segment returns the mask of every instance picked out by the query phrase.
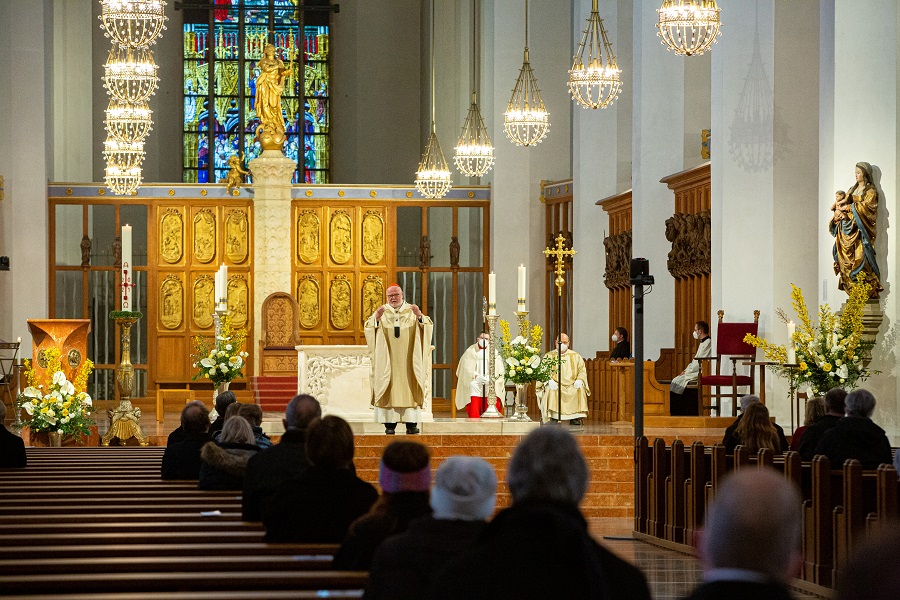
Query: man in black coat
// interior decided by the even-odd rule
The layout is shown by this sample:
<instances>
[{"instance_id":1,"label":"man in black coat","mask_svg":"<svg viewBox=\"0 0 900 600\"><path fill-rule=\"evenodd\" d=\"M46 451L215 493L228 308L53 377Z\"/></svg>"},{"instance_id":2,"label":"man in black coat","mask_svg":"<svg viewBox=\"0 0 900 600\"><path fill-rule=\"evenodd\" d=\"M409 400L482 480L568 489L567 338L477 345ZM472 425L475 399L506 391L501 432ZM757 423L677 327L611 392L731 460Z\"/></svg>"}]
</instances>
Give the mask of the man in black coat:
<instances>
[{"instance_id":1,"label":"man in black coat","mask_svg":"<svg viewBox=\"0 0 900 600\"><path fill-rule=\"evenodd\" d=\"M824 399L826 410L826 414L816 421L808 426L803 433L798 446L798 451L803 461L811 461L820 442L825 433L836 425L845 416L845 400L848 393L841 388L833 388L825 394Z\"/></svg>"},{"instance_id":2,"label":"man in black coat","mask_svg":"<svg viewBox=\"0 0 900 600\"><path fill-rule=\"evenodd\" d=\"M200 452L202 447L213 438L208 433L209 424L209 412L201 401L193 401L185 405L181 415L181 426L185 436L183 440L167 446L163 456L161 468L161 478L165 480L198 480L201 464Z\"/></svg>"},{"instance_id":3,"label":"man in black coat","mask_svg":"<svg viewBox=\"0 0 900 600\"><path fill-rule=\"evenodd\" d=\"M833 469L841 469L846 459L858 459L864 469L870 470L877 469L880 464L892 464L893 456L890 443L883 429L870 420L876 404L874 396L868 390L858 389L848 393L845 402L846 416L824 434L814 453L827 456Z\"/></svg>"},{"instance_id":4,"label":"man in black coat","mask_svg":"<svg viewBox=\"0 0 900 600\"><path fill-rule=\"evenodd\" d=\"M215 434L221 431L223 427L227 410L229 406L237 401L236 395L232 391L226 390L216 396L215 405L215 410L217 414L216 418L211 424L208 429L209 435L215 438Z\"/></svg>"},{"instance_id":5,"label":"man in black coat","mask_svg":"<svg viewBox=\"0 0 900 600\"><path fill-rule=\"evenodd\" d=\"M548 426L533 430L517 447L507 469L507 480L513 506L500 512L488 525L476 545L450 562L435 576L430 597L436 600L516 598L522 600L553 598L580 599L628 599L649 600L651 596L645 577L638 568L619 558L596 542L589 533L587 523L577 506L587 491L589 474L586 461L574 437L564 429ZM506 576L500 566L504 556L515 564L515 575Z\"/></svg>"},{"instance_id":6,"label":"man in black coat","mask_svg":"<svg viewBox=\"0 0 900 600\"><path fill-rule=\"evenodd\" d=\"M5 420L7 412L5 404L0 399L0 468L25 468L27 460L23 439L8 431L5 425Z\"/></svg>"},{"instance_id":7,"label":"man in black coat","mask_svg":"<svg viewBox=\"0 0 900 600\"><path fill-rule=\"evenodd\" d=\"M266 505L283 482L300 477L309 465L305 447L306 439L306 430L311 422L321 417L321 406L315 398L309 395L302 394L294 397L287 406L283 422L285 431L278 444L259 453L251 458L246 469L242 499L242 516L245 521L262 521Z\"/></svg>"},{"instance_id":8,"label":"man in black coat","mask_svg":"<svg viewBox=\"0 0 900 600\"><path fill-rule=\"evenodd\" d=\"M743 413L752 402L760 402L760 398L755 395L746 395L740 398L741 408L741 413L731 425L726 429L722 442L725 446L727 454L733 454L736 447L741 442L735 433L743 415ZM773 423L778 435L782 452L785 452L790 448L782 427L776 423Z\"/></svg>"}]
</instances>

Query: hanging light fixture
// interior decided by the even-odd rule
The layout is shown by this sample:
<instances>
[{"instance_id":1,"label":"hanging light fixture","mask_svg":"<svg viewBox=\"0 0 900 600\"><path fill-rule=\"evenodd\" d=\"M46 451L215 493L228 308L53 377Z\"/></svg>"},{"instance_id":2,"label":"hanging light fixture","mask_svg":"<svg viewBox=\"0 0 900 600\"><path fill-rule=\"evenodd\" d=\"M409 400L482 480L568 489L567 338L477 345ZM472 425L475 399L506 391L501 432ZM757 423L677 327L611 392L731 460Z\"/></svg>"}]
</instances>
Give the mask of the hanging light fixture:
<instances>
[{"instance_id":1,"label":"hanging light fixture","mask_svg":"<svg viewBox=\"0 0 900 600\"><path fill-rule=\"evenodd\" d=\"M574 57L568 85L572 98L585 108L605 108L611 105L618 96L620 88L620 70L617 66L616 59L598 11L598 0L593 0L591 13L577 52Z\"/></svg>"},{"instance_id":2,"label":"hanging light fixture","mask_svg":"<svg viewBox=\"0 0 900 600\"><path fill-rule=\"evenodd\" d=\"M435 199L443 197L452 188L451 174L436 135L435 122L435 70L434 66L435 10L434 0L432 1L431 59L431 104L432 112L431 131L427 141L425 151L417 169L415 186L424 198Z\"/></svg>"},{"instance_id":3,"label":"hanging light fixture","mask_svg":"<svg viewBox=\"0 0 900 600\"><path fill-rule=\"evenodd\" d=\"M107 164L105 178L106 185L117 195L133 195L142 181L142 162L145 155L143 141L131 142L123 142L110 137L104 143L104 150L103 154Z\"/></svg>"},{"instance_id":4,"label":"hanging light fixture","mask_svg":"<svg viewBox=\"0 0 900 600\"><path fill-rule=\"evenodd\" d=\"M105 36L120 46L133 48L146 47L154 43L165 29L166 16L164 10L166 2L162 0L101 0L101 13L99 17Z\"/></svg>"},{"instance_id":5,"label":"hanging light fixture","mask_svg":"<svg viewBox=\"0 0 900 600\"><path fill-rule=\"evenodd\" d=\"M106 130L108 135L118 141L126 143L143 142L152 128L152 112L146 102L133 104L129 103L123 103L113 98L109 103L106 113Z\"/></svg>"},{"instance_id":6,"label":"hanging light fixture","mask_svg":"<svg viewBox=\"0 0 900 600\"><path fill-rule=\"evenodd\" d=\"M147 101L150 96L154 94L158 84L157 67L154 62L150 51L143 49L136 50L113 47L110 51L107 62L104 66L104 85L109 95L124 103L138 103Z\"/></svg>"},{"instance_id":7,"label":"hanging light fixture","mask_svg":"<svg viewBox=\"0 0 900 600\"><path fill-rule=\"evenodd\" d=\"M530 146L541 142L549 129L549 114L546 110L532 69L529 62L528 35L528 0L525 0L525 37L524 60L504 117L504 129L509 140L519 146Z\"/></svg>"},{"instance_id":8,"label":"hanging light fixture","mask_svg":"<svg viewBox=\"0 0 900 600\"><path fill-rule=\"evenodd\" d=\"M657 26L658 34L662 39L662 43L679 55L689 56L702 54L710 48L720 33L720 11L715 0L664 0L658 12L659 18Z\"/></svg>"},{"instance_id":9,"label":"hanging light fixture","mask_svg":"<svg viewBox=\"0 0 900 600\"><path fill-rule=\"evenodd\" d=\"M472 73L472 101L459 138L455 150L454 162L461 173L470 177L482 177L494 164L493 148L489 134L484 124L477 102L477 84L478 80L477 67L478 54L477 49L478 32L477 21L477 0L473 0L473 26Z\"/></svg>"}]
</instances>

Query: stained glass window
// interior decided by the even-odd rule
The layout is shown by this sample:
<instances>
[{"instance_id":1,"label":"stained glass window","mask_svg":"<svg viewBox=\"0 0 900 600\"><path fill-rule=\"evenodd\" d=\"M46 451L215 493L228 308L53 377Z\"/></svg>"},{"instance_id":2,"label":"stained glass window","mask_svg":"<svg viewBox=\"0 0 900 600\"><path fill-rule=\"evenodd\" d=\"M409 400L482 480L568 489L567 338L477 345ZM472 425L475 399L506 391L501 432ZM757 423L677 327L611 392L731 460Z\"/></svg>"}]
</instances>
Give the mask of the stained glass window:
<instances>
[{"instance_id":1,"label":"stained glass window","mask_svg":"<svg viewBox=\"0 0 900 600\"><path fill-rule=\"evenodd\" d=\"M256 66L269 42L276 46L276 55L294 68L286 78L282 99L283 115L286 121L284 155L298 164L293 183L330 183L330 135L329 0L303 0L304 11L298 10L298 0L216 0L213 10L184 9L184 90L183 181L197 183L224 181L228 171L227 160L234 154L243 155L247 163L262 152L255 138L259 121L255 109L256 82L259 72Z\"/></svg>"}]
</instances>

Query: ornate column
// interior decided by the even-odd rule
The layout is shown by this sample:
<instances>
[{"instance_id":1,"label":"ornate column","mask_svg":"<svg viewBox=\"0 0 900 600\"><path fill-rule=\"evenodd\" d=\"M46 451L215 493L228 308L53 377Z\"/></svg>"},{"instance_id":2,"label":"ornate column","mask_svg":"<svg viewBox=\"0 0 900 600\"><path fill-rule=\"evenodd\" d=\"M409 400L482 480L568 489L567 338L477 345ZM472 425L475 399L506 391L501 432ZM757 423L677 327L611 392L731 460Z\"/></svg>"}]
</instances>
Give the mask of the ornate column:
<instances>
[{"instance_id":1,"label":"ornate column","mask_svg":"<svg viewBox=\"0 0 900 600\"><path fill-rule=\"evenodd\" d=\"M261 308L265 299L274 292L284 292L294 295L291 279L291 179L297 163L285 157L280 150L264 150L261 156L248 163L253 176L254 228L254 290L253 323L258 324L254 329L256 337L251 346L257 373L261 367L258 341L263 335L262 329Z\"/></svg>"}]
</instances>

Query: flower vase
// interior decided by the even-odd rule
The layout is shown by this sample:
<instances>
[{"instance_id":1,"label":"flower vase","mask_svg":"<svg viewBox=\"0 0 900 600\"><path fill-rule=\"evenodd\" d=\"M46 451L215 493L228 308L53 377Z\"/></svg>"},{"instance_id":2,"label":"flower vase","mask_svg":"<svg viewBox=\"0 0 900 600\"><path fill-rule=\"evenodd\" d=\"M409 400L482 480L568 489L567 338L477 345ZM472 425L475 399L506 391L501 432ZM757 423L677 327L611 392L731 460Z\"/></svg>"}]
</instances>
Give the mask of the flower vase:
<instances>
[{"instance_id":1,"label":"flower vase","mask_svg":"<svg viewBox=\"0 0 900 600\"><path fill-rule=\"evenodd\" d=\"M527 414L527 391L530 384L526 383L516 383L515 410L515 414L509 420L516 421L530 422L531 420Z\"/></svg>"},{"instance_id":2,"label":"flower vase","mask_svg":"<svg viewBox=\"0 0 900 600\"><path fill-rule=\"evenodd\" d=\"M213 403L215 406L215 402L218 395L226 391L228 391L230 383L231 382L227 381L219 384L214 391L213 398Z\"/></svg>"},{"instance_id":3,"label":"flower vase","mask_svg":"<svg viewBox=\"0 0 900 600\"><path fill-rule=\"evenodd\" d=\"M49 447L61 447L62 443L63 433L59 431L48 431Z\"/></svg>"}]
</instances>

